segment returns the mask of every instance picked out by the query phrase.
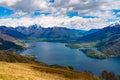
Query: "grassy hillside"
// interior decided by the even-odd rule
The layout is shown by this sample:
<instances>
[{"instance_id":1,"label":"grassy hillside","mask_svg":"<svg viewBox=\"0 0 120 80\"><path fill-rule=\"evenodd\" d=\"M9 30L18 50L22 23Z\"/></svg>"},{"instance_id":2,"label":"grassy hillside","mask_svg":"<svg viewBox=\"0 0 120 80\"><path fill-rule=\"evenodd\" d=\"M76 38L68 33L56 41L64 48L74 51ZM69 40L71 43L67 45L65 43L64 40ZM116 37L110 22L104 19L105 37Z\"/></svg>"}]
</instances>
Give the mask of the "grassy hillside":
<instances>
[{"instance_id":1,"label":"grassy hillside","mask_svg":"<svg viewBox=\"0 0 120 80\"><path fill-rule=\"evenodd\" d=\"M69 67L60 68L62 67L52 66L48 66L42 63L38 63L33 61L29 58L24 56L19 55L15 53L10 53L6 51L1 51L0 54L0 80L100 80L100 79L93 75L93 74L85 72L77 72L73 70L68 68Z\"/></svg>"},{"instance_id":2,"label":"grassy hillside","mask_svg":"<svg viewBox=\"0 0 120 80\"><path fill-rule=\"evenodd\" d=\"M20 55L15 53L16 52L13 53L3 50L1 51L0 52L0 61L9 62L16 62L29 63L34 63L30 58L30 57Z\"/></svg>"},{"instance_id":3,"label":"grassy hillside","mask_svg":"<svg viewBox=\"0 0 120 80\"><path fill-rule=\"evenodd\" d=\"M101 80L89 73L83 72L79 73L71 70L67 70L58 68L53 68L43 65L34 64L20 63L14 63L0 62L0 79L5 80Z\"/></svg>"}]
</instances>

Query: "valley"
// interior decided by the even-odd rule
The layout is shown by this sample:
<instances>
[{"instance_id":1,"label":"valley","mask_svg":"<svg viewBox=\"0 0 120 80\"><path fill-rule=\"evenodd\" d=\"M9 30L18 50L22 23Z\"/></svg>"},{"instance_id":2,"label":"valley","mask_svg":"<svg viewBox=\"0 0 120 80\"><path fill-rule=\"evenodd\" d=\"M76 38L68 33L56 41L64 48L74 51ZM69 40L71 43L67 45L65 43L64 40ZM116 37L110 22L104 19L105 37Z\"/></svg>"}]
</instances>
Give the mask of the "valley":
<instances>
[{"instance_id":1,"label":"valley","mask_svg":"<svg viewBox=\"0 0 120 80\"><path fill-rule=\"evenodd\" d=\"M120 80L120 0L0 0L0 80Z\"/></svg>"},{"instance_id":2,"label":"valley","mask_svg":"<svg viewBox=\"0 0 120 80\"><path fill-rule=\"evenodd\" d=\"M30 58L34 59L39 62L42 62L48 65L55 65L68 66L72 66L75 70L80 72L85 70L91 72L96 75L99 76L100 73L105 70L112 72L113 72L118 75L120 75L119 68L118 69L119 62L119 58L120 54L119 49L120 43L119 45L120 37L120 25L118 24L117 24L113 26L108 26L104 28L100 29L91 30L87 31L83 30L78 30L65 28L59 27L48 28L44 28L38 25L33 25L27 28L25 27L15 27L17 28L2 26L0 28L0 34L1 32L0 39L0 49L2 50L6 50L9 52L19 52L19 54L26 55L28 56L26 57L31 57L28 55L34 55ZM13 55L13 60L7 58L7 62L11 61L10 62L21 58L18 57L16 58L15 59ZM109 66L102 66L106 64ZM23 57L23 62L21 63L24 63L24 59ZM2 58L1 56L1 60L4 60ZM111 62L113 61L117 63L115 63ZM97 69L94 71L95 67ZM111 66L111 68L107 67L110 66ZM90 68L87 67L89 66ZM62 50L62 54L61 52Z\"/></svg>"}]
</instances>

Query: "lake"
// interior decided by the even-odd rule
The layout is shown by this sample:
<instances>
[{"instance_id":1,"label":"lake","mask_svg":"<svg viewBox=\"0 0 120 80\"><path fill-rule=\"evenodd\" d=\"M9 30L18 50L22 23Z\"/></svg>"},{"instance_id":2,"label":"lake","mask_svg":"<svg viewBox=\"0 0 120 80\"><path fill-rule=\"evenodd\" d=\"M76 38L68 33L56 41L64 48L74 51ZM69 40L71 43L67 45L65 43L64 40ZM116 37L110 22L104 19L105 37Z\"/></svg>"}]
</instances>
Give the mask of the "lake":
<instances>
[{"instance_id":1,"label":"lake","mask_svg":"<svg viewBox=\"0 0 120 80\"><path fill-rule=\"evenodd\" d=\"M36 46L36 47L29 49L26 50L21 53L22 54L27 54L25 53L37 56L37 61L43 62L49 65L56 64L63 66L69 65L73 67L75 70L80 71L85 71L83 70L92 72L97 75L98 75L104 70L111 71L119 75L120 75L120 58L116 58L102 59L96 59L88 57L82 52L77 49L73 49L66 47L64 43L58 43L42 42L33 42L29 43L26 43L27 46Z\"/></svg>"}]
</instances>

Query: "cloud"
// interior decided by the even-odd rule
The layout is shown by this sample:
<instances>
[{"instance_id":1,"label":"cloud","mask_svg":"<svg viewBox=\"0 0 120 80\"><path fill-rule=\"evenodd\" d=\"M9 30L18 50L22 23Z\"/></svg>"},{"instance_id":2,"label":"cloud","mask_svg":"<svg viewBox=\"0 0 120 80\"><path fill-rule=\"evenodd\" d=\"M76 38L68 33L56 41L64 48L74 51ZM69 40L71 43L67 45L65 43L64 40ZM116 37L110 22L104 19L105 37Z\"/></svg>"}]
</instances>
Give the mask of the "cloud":
<instances>
[{"instance_id":1,"label":"cloud","mask_svg":"<svg viewBox=\"0 0 120 80\"><path fill-rule=\"evenodd\" d=\"M5 7L9 8L13 10L17 10L28 11L35 11L39 10L37 11L46 10L48 7L48 1L46 0L1 0L0 2L0 6L1 5Z\"/></svg>"},{"instance_id":2,"label":"cloud","mask_svg":"<svg viewBox=\"0 0 120 80\"><path fill-rule=\"evenodd\" d=\"M17 2L21 0L0 0L0 5L8 7L10 7L17 3Z\"/></svg>"},{"instance_id":3,"label":"cloud","mask_svg":"<svg viewBox=\"0 0 120 80\"><path fill-rule=\"evenodd\" d=\"M17 10L20 11L25 11L32 12L36 11L45 12L50 12L56 15L64 15L68 12L78 12L80 16L87 15L90 13L93 15L95 14L93 13L100 12L102 11L100 10L106 10L119 9L120 4L117 3L120 3L120 0L115 0L117 1L111 0L56 0L52 3L49 2L49 0L0 0L0 5L6 7L15 11ZM98 14L97 16L99 16Z\"/></svg>"},{"instance_id":4,"label":"cloud","mask_svg":"<svg viewBox=\"0 0 120 80\"><path fill-rule=\"evenodd\" d=\"M25 26L27 27L31 25L36 24L40 25L44 27L65 27L69 28L82 29L86 29L86 30L94 28L101 28L108 25L108 23L104 23L106 22L99 18L91 18L87 19L87 18L78 17L78 16L70 18L66 16L67 17L63 16L60 16L54 17L50 15L49 16L41 15L42 16L32 18L28 17L24 17L17 19L19 18L14 18L0 19L0 25L5 25L14 27L19 26ZM103 25L100 25L101 24Z\"/></svg>"},{"instance_id":5,"label":"cloud","mask_svg":"<svg viewBox=\"0 0 120 80\"><path fill-rule=\"evenodd\" d=\"M46 11L51 12L49 11L54 12L59 11L65 9L67 10L65 11L78 11L80 15L83 14L85 14L92 11L95 11L105 8L107 9L109 5L111 5L109 0L106 1L102 0L55 0L54 3L50 3L49 0L2 0L0 1L0 5L1 5L5 7L7 7L14 10L30 11ZM113 0L110 1L113 2Z\"/></svg>"},{"instance_id":6,"label":"cloud","mask_svg":"<svg viewBox=\"0 0 120 80\"><path fill-rule=\"evenodd\" d=\"M101 28L108 25L112 22L116 21L120 19L120 17L117 17L113 11L111 10L116 9L120 9L120 0L84 0L48 0L0 0L0 6L6 7L14 11L14 14L10 15L8 18L4 18L0 19L0 25L16 26L21 25L28 26L34 24L39 24L45 27L62 26L72 28L83 29L100 28ZM45 14L36 15L38 16L32 15L37 11L41 13L41 12L45 13L43 12L51 13L48 15L43 15ZM77 12L78 14L78 16L75 16L71 17L66 14L71 12ZM96 16L96 18L84 18L81 16ZM50 2L51 1L53 2ZM34 16L36 17L33 17Z\"/></svg>"}]
</instances>

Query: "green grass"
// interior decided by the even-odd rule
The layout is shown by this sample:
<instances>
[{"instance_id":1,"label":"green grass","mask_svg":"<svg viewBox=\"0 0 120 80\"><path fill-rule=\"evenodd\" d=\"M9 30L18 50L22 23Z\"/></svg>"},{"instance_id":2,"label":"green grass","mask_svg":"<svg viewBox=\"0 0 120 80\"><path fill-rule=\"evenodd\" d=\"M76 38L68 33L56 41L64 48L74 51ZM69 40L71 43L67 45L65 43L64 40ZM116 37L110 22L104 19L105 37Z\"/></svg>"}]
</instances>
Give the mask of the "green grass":
<instances>
[{"instance_id":1,"label":"green grass","mask_svg":"<svg viewBox=\"0 0 120 80\"><path fill-rule=\"evenodd\" d=\"M85 48L89 48L96 47L94 46L98 43L96 42L87 42L85 43L81 43L71 44L67 44L64 46L74 49Z\"/></svg>"},{"instance_id":2,"label":"green grass","mask_svg":"<svg viewBox=\"0 0 120 80\"><path fill-rule=\"evenodd\" d=\"M89 49L81 49L81 51L87 55L89 57L101 59L107 58L107 56L102 53L99 53L93 50Z\"/></svg>"},{"instance_id":3,"label":"green grass","mask_svg":"<svg viewBox=\"0 0 120 80\"><path fill-rule=\"evenodd\" d=\"M18 45L22 46L23 48L25 46L24 42L26 41L23 40L15 40L14 42Z\"/></svg>"}]
</instances>

